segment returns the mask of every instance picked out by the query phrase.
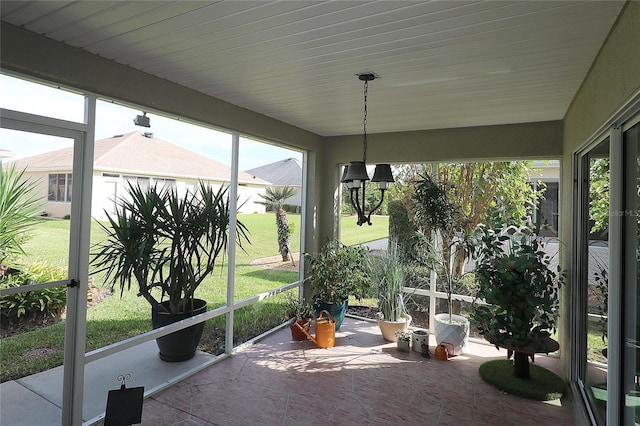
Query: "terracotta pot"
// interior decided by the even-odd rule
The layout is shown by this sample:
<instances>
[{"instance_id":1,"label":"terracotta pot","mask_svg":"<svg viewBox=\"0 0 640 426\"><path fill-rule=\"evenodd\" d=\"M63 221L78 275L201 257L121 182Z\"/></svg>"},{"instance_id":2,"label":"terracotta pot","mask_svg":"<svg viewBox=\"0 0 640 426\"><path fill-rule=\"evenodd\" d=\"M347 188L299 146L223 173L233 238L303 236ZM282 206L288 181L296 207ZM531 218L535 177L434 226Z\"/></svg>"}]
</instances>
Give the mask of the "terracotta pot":
<instances>
[{"instance_id":1,"label":"terracotta pot","mask_svg":"<svg viewBox=\"0 0 640 426\"><path fill-rule=\"evenodd\" d=\"M305 330L309 332L311 325L312 318L308 318L306 319L298 319L295 321L292 320L290 327L292 338L297 341L303 341L308 339L306 335L294 324L297 323Z\"/></svg>"}]
</instances>

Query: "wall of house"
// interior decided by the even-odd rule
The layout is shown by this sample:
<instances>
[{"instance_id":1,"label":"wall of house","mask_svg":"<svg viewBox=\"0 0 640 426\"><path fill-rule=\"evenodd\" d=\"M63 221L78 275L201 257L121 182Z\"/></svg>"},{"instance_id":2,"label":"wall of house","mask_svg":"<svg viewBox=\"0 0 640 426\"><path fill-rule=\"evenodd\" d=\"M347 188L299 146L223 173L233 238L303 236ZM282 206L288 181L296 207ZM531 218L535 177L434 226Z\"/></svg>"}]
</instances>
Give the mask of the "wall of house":
<instances>
[{"instance_id":1,"label":"wall of house","mask_svg":"<svg viewBox=\"0 0 640 426\"><path fill-rule=\"evenodd\" d=\"M565 116L563 131L564 144L562 153L560 215L561 240L569 242L574 240L571 225L573 221L572 206L574 194L573 187L573 171L572 162L574 152L579 148L613 116L615 112L628 102L630 98L640 90L640 2L627 2L624 9L582 84ZM571 343L568 321L564 321L560 333L560 341L564 371L568 374L571 363ZM570 280L563 291L561 316L568 319L572 315L571 308L572 288ZM562 264L571 274L571 267L574 257L570 244L566 244Z\"/></svg>"},{"instance_id":2,"label":"wall of house","mask_svg":"<svg viewBox=\"0 0 640 426\"><path fill-rule=\"evenodd\" d=\"M71 203L48 201L48 193L49 171L40 171L30 170L27 168L24 173L23 180L37 181L36 188L36 197L42 200L42 211L47 217L58 218L62 218L71 214ZM55 173L69 173L70 171L61 170L56 170Z\"/></svg>"},{"instance_id":3,"label":"wall of house","mask_svg":"<svg viewBox=\"0 0 640 426\"><path fill-rule=\"evenodd\" d=\"M115 205L114 200L118 197L122 197L127 193L126 184L121 177L116 177L104 176L98 171L93 178L93 191L91 213L93 219L98 220L107 220L107 213L114 213ZM241 185L238 189L238 199L239 213L244 213L248 214L265 212L265 206L259 203L263 200L258 194L265 194L265 187L254 185ZM176 179L176 189L180 195L184 195L188 191L194 191L198 184L198 179ZM217 190L222 185L229 185L225 182L213 181L207 181Z\"/></svg>"},{"instance_id":4,"label":"wall of house","mask_svg":"<svg viewBox=\"0 0 640 426\"><path fill-rule=\"evenodd\" d=\"M544 122L417 131L368 135L367 163L373 164L382 162L389 163L409 163L439 161L471 161L530 159L546 159L559 158L562 154L562 123L558 121ZM318 201L319 211L336 211L338 196L340 173L340 165L362 158L362 136L358 135L325 138L321 158L322 181L324 188L318 192L322 195ZM336 224L335 217L324 216L319 219L319 228L324 238L332 236L335 232Z\"/></svg>"}]
</instances>

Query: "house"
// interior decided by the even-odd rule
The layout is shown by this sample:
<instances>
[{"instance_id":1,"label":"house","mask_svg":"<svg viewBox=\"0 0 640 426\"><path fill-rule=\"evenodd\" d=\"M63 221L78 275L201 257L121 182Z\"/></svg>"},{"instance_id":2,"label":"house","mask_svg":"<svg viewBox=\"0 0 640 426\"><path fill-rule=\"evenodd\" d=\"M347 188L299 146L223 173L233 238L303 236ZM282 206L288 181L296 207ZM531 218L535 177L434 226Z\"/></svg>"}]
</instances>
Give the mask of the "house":
<instances>
[{"instance_id":1,"label":"house","mask_svg":"<svg viewBox=\"0 0 640 426\"><path fill-rule=\"evenodd\" d=\"M183 194L189 191L194 191L200 179L216 187L231 183L231 168L221 163L155 137L152 133L135 131L94 142L93 190L91 212L93 219L106 220L105 212L114 213L116 198L126 196L128 184L140 185L143 189L151 185L168 186ZM24 158L14 161L18 169L26 169L24 176L39 181L39 195L47 201L43 212L49 217L60 218L70 215L72 196L72 162L73 148L71 147ZM239 212L244 213L264 212L264 206L259 203L263 199L259 197L270 183L243 172L238 172L239 190Z\"/></svg>"},{"instance_id":2,"label":"house","mask_svg":"<svg viewBox=\"0 0 640 426\"><path fill-rule=\"evenodd\" d=\"M298 159L294 158L289 158L244 171L250 175L271 182L273 186L278 187L288 186L294 188L296 192L295 196L290 197L285 200L284 204L297 207L298 212L302 204L302 168Z\"/></svg>"},{"instance_id":3,"label":"house","mask_svg":"<svg viewBox=\"0 0 640 426\"><path fill-rule=\"evenodd\" d=\"M1 11L1 71L82 95L86 111L94 110L97 96L228 131L237 142L244 135L303 152L302 251L315 253L326 239L339 236L340 167L354 160L394 164L447 161L560 160L558 229L562 246L560 262L569 277L561 292L561 319L558 332L563 377L569 385L575 425L634 424L640 413L636 384L640 353L640 285L638 281L638 201L637 197L640 105L640 1L612 0L608 1L360 2L163 2L3 1ZM609 276L607 362L596 366L588 358L588 313L590 165L600 158L610 159L610 181L601 195L607 202ZM88 254L83 252L69 270L69 300L65 353L62 424L82 423L84 362L103 355L94 353L82 360L85 338L84 302ZM2 108L2 127L74 138L77 146L90 145L94 119L71 123L29 111ZM363 87L356 74L380 74L364 91L370 102L363 119ZM88 247L89 236L78 219L74 247ZM73 175L91 171L91 161L81 158ZM90 193L87 184L74 187L74 194ZM72 210L83 220L90 213L80 207ZM230 296L225 313L237 308ZM233 342L232 328L226 338Z\"/></svg>"}]
</instances>

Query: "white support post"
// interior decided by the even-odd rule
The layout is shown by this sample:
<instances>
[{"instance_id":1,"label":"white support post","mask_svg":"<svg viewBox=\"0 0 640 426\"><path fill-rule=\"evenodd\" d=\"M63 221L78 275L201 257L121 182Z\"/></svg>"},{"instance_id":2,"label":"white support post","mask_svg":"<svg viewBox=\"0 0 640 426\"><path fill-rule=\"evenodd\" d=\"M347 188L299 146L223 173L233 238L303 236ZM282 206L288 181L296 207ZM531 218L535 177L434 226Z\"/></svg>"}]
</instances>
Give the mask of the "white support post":
<instances>
[{"instance_id":1,"label":"white support post","mask_svg":"<svg viewBox=\"0 0 640 426\"><path fill-rule=\"evenodd\" d=\"M69 286L67 292L67 312L65 332L63 384L62 425L77 425L82 424L84 376L84 359L86 343L86 322L90 240L91 217L92 177L94 149L96 99L95 95L86 95L85 100L85 123L87 123L87 132L79 133L74 141L72 182L75 189L72 200L70 239L69 244Z\"/></svg>"},{"instance_id":2,"label":"white support post","mask_svg":"<svg viewBox=\"0 0 640 426\"><path fill-rule=\"evenodd\" d=\"M235 260L237 233L237 205L238 193L239 135L236 131L232 133L232 157L231 161L232 165L230 189L229 194L230 208L230 221L228 250L227 295L227 305L230 309L226 316L225 351L226 354L232 354L233 349L234 319L234 313L235 275Z\"/></svg>"}]
</instances>

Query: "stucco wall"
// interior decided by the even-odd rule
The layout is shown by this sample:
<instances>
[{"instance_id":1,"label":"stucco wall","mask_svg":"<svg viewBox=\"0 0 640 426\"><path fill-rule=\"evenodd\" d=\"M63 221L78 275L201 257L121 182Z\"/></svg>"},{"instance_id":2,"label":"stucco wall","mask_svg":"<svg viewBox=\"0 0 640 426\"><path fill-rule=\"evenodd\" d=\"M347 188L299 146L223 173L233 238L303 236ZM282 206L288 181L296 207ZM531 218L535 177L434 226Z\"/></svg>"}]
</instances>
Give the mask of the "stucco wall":
<instances>
[{"instance_id":1,"label":"stucco wall","mask_svg":"<svg viewBox=\"0 0 640 426\"><path fill-rule=\"evenodd\" d=\"M420 163L436 161L470 161L532 159L548 159L559 158L562 154L562 122L557 121L542 122L419 131L396 133L374 134L368 136L367 163L374 164L378 162L395 163ZM353 160L362 160L362 135L351 135L325 138L323 145L324 150L320 153L323 188L319 191L320 197L317 201L320 212L333 212L334 216L323 216L319 218L319 229L323 240L335 234L337 207L340 172L339 166Z\"/></svg>"},{"instance_id":2,"label":"stucco wall","mask_svg":"<svg viewBox=\"0 0 640 426\"><path fill-rule=\"evenodd\" d=\"M616 24L582 84L565 116L563 133L564 143L561 172L560 237L562 241L569 242L575 240L572 231L573 217L571 208L574 196L572 160L574 152L583 145L596 132L622 107L640 90L640 2L634 1L627 3ZM572 314L571 310L572 284L569 280L563 292L561 316L564 320L560 332L560 343L565 374L569 372L571 348L570 331L568 321ZM563 266L571 273L571 266L574 256L570 244L565 244L562 260Z\"/></svg>"}]
</instances>

